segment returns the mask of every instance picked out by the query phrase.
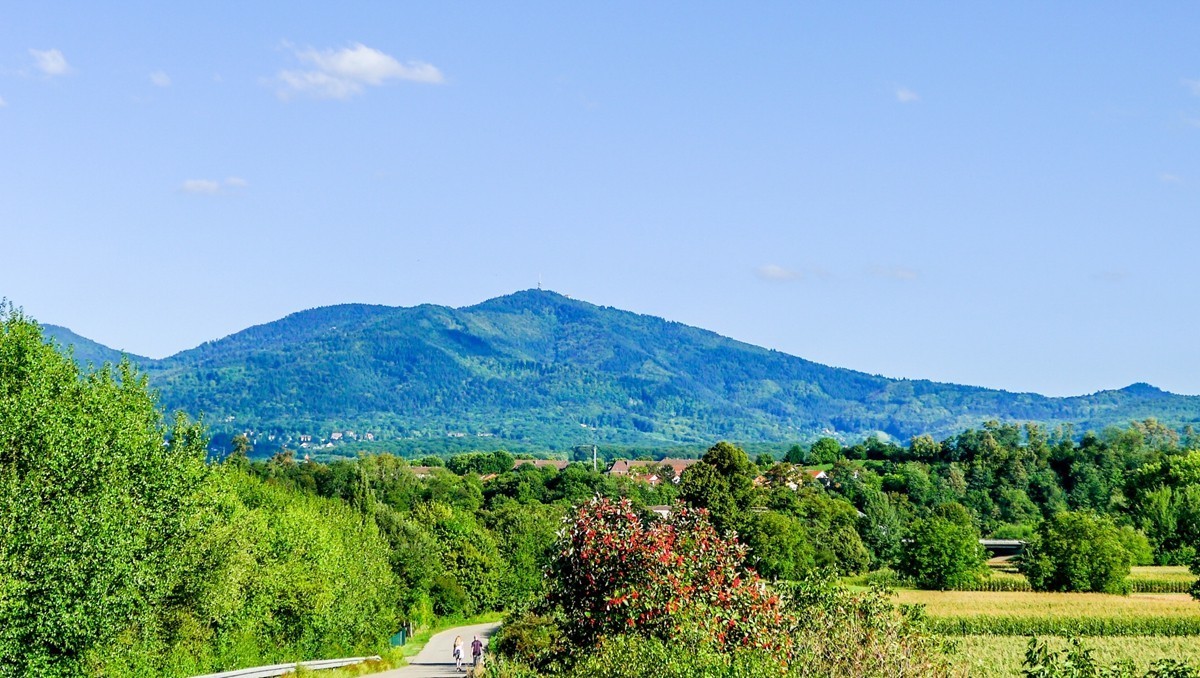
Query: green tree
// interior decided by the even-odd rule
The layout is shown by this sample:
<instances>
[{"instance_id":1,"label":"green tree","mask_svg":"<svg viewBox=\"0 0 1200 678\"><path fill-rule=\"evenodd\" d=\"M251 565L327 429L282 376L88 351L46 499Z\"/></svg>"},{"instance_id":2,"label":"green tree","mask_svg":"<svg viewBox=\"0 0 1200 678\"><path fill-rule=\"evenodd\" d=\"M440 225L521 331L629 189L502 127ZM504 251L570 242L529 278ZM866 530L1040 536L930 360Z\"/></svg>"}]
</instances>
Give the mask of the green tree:
<instances>
[{"instance_id":1,"label":"green tree","mask_svg":"<svg viewBox=\"0 0 1200 678\"><path fill-rule=\"evenodd\" d=\"M814 552L803 524L797 519L789 515L772 511L753 514L746 522L739 534L740 539L750 548L749 562L759 574L771 579L796 580L813 568L815 563Z\"/></svg>"},{"instance_id":2,"label":"green tree","mask_svg":"<svg viewBox=\"0 0 1200 678\"><path fill-rule=\"evenodd\" d=\"M967 585L982 577L987 555L979 542L979 533L970 515L960 504L947 504L938 507L933 514L914 523L903 546L898 569L901 574L912 579L919 588L943 590Z\"/></svg>"},{"instance_id":3,"label":"green tree","mask_svg":"<svg viewBox=\"0 0 1200 678\"><path fill-rule=\"evenodd\" d=\"M1019 567L1034 589L1041 591L1066 591L1128 593L1127 578L1130 572L1131 557L1122 544L1120 533L1109 518L1085 511L1059 513L1042 523L1034 537L1027 546Z\"/></svg>"},{"instance_id":4,"label":"green tree","mask_svg":"<svg viewBox=\"0 0 1200 678\"><path fill-rule=\"evenodd\" d=\"M805 449L800 444L794 444L789 448L784 457L784 461L790 464L797 465L803 465L807 459L808 455Z\"/></svg>"},{"instance_id":5,"label":"green tree","mask_svg":"<svg viewBox=\"0 0 1200 678\"><path fill-rule=\"evenodd\" d=\"M842 447L838 441L832 438L825 437L818 440L812 445L809 456L812 463L817 464L832 464L839 460L842 456Z\"/></svg>"},{"instance_id":6,"label":"green tree","mask_svg":"<svg viewBox=\"0 0 1200 678\"><path fill-rule=\"evenodd\" d=\"M682 474L679 498L694 507L708 509L713 525L720 530L734 529L752 500L753 492L753 480L756 475L756 470L743 450L726 442L719 442L707 451L700 462L691 466Z\"/></svg>"},{"instance_id":7,"label":"green tree","mask_svg":"<svg viewBox=\"0 0 1200 678\"><path fill-rule=\"evenodd\" d=\"M205 439L199 427L179 417L166 428L145 380L128 362L87 374L43 341L39 326L10 308L0 312L0 675L76 675L84 673L86 656L122 636L152 637L162 632L164 608L186 602L186 582L196 569L195 539L206 528L203 504Z\"/></svg>"}]
</instances>

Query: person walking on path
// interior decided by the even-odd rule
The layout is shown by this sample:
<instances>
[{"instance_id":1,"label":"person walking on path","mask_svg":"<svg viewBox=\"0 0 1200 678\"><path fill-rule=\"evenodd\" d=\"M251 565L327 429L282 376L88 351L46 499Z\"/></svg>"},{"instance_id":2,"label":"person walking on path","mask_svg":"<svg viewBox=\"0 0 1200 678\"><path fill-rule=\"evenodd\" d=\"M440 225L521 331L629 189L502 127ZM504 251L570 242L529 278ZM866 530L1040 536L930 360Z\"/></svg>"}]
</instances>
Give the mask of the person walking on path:
<instances>
[{"instance_id":1,"label":"person walking on path","mask_svg":"<svg viewBox=\"0 0 1200 678\"><path fill-rule=\"evenodd\" d=\"M371 674L371 678L463 678L466 674L456 670L452 655L454 637L459 636L467 640L477 634L483 642L486 650L488 638L500 627L499 622L489 622L472 625L455 627L434 634L420 652L408 658L408 665L379 673Z\"/></svg>"},{"instance_id":2,"label":"person walking on path","mask_svg":"<svg viewBox=\"0 0 1200 678\"><path fill-rule=\"evenodd\" d=\"M478 635L475 635L471 647L472 651L473 667L479 667L480 662L483 651L483 643Z\"/></svg>"},{"instance_id":3,"label":"person walking on path","mask_svg":"<svg viewBox=\"0 0 1200 678\"><path fill-rule=\"evenodd\" d=\"M455 661L456 671L462 671L463 651L463 641L461 636L456 636L453 645L453 657Z\"/></svg>"}]
</instances>

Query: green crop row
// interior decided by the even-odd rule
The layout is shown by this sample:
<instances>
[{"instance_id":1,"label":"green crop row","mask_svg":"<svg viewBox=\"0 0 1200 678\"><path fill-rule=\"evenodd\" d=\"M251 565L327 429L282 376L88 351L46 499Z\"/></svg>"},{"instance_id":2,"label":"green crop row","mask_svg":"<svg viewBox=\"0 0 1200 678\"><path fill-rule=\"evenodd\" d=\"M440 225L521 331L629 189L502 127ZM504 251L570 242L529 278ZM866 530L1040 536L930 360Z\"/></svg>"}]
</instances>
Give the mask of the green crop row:
<instances>
[{"instance_id":1,"label":"green crop row","mask_svg":"<svg viewBox=\"0 0 1200 678\"><path fill-rule=\"evenodd\" d=\"M1188 593L1192 585L1192 582L1168 579L1146 579L1130 578L1129 581L1133 593Z\"/></svg>"},{"instance_id":2,"label":"green crop row","mask_svg":"<svg viewBox=\"0 0 1200 678\"><path fill-rule=\"evenodd\" d=\"M1193 636L1200 635L1200 617L1124 618L1045 616L1024 617L977 615L966 617L928 617L925 621L930 631L937 634L951 636L980 635L1024 636L1043 635L1071 637L1080 636Z\"/></svg>"},{"instance_id":3,"label":"green crop row","mask_svg":"<svg viewBox=\"0 0 1200 678\"><path fill-rule=\"evenodd\" d=\"M1032 591L1032 588L1024 578L1007 577L1005 578L992 578L984 579L968 585L956 587L955 590L962 591L1005 592L1027 592Z\"/></svg>"}]
</instances>

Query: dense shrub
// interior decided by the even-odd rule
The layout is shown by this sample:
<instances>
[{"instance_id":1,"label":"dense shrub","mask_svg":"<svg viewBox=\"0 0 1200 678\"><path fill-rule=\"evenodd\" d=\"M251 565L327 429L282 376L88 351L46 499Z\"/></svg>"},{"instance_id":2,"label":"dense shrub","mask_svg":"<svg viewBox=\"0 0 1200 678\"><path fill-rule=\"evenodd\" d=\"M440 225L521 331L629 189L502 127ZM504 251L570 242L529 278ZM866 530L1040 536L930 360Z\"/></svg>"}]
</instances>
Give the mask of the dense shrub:
<instances>
[{"instance_id":1,"label":"dense shrub","mask_svg":"<svg viewBox=\"0 0 1200 678\"><path fill-rule=\"evenodd\" d=\"M562 632L556 620L550 616L531 613L521 613L510 616L489 642L490 650L500 655L530 666L545 667L551 664L555 659L555 654L562 649Z\"/></svg>"},{"instance_id":2,"label":"dense shrub","mask_svg":"<svg viewBox=\"0 0 1200 678\"><path fill-rule=\"evenodd\" d=\"M37 326L14 312L0 311L0 675L182 676L273 661L378 651L396 628L397 586L387 563L387 546L372 521L341 501L325 500L246 475L244 456L220 468L204 466L206 439L200 427L179 418L167 428L145 381L127 365L84 375L42 340Z\"/></svg>"},{"instance_id":3,"label":"dense shrub","mask_svg":"<svg viewBox=\"0 0 1200 678\"><path fill-rule=\"evenodd\" d=\"M644 521L628 502L596 498L580 507L556 544L556 555L548 573L549 588L543 610L561 615L563 631L573 647L592 648L603 638L627 633L669 640L682 628L703 630L701 635L720 647L762 647L786 654L790 643L789 631L795 619L785 610L782 599L757 575L742 568L747 549L735 540L720 538L707 520L707 512L678 506L668 519Z\"/></svg>"},{"instance_id":4,"label":"dense shrub","mask_svg":"<svg viewBox=\"0 0 1200 678\"><path fill-rule=\"evenodd\" d=\"M743 648L730 652L721 652L710 644L699 642L670 641L633 635L619 635L602 641L600 645L585 655L567 675L573 678L765 678L786 675L778 655L761 649Z\"/></svg>"},{"instance_id":5,"label":"dense shrub","mask_svg":"<svg viewBox=\"0 0 1200 678\"><path fill-rule=\"evenodd\" d=\"M1087 512L1062 512L1043 522L1035 536L1028 545L1019 565L1034 590L1126 593L1130 590L1126 579L1130 572L1131 557L1122 544L1119 532L1108 518Z\"/></svg>"},{"instance_id":6,"label":"dense shrub","mask_svg":"<svg viewBox=\"0 0 1200 678\"><path fill-rule=\"evenodd\" d=\"M800 622L795 634L796 648L791 668L794 675L848 678L863 676L911 677L948 675L950 671L943 641L927 631L919 608L903 609L892 603L888 590L876 587L864 592L852 592L834 585L831 580L817 578L788 585L790 605Z\"/></svg>"},{"instance_id":7,"label":"dense shrub","mask_svg":"<svg viewBox=\"0 0 1200 678\"><path fill-rule=\"evenodd\" d=\"M979 545L979 534L970 515L958 504L939 506L934 515L916 521L903 545L897 572L912 580L919 588L945 590L972 585L981 580L985 571L986 551Z\"/></svg>"},{"instance_id":8,"label":"dense shrub","mask_svg":"<svg viewBox=\"0 0 1200 678\"><path fill-rule=\"evenodd\" d=\"M200 567L195 543L211 516L205 507L204 439L199 428L180 419L167 428L144 381L128 364L82 376L73 362L42 342L40 328L19 313L0 307L0 675L76 675L84 672L87 653L126 637L147 642L170 633L166 609L187 604L188 581Z\"/></svg>"}]
</instances>

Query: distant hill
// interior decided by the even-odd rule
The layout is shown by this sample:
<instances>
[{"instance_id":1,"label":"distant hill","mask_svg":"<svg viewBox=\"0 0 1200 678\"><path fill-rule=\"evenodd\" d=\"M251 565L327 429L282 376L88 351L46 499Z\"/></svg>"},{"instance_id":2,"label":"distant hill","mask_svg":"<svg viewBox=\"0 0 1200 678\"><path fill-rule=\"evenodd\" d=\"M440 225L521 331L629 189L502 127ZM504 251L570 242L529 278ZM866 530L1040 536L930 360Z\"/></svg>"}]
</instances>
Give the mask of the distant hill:
<instances>
[{"instance_id":1,"label":"distant hill","mask_svg":"<svg viewBox=\"0 0 1200 678\"><path fill-rule=\"evenodd\" d=\"M65 349L70 348L73 352L76 362L83 366L91 365L100 366L107 362L115 364L120 362L125 353L108 347L81 336L64 327L46 324L41 326L44 336ZM142 365L153 361L140 356L130 354L130 359Z\"/></svg>"},{"instance_id":2,"label":"distant hill","mask_svg":"<svg viewBox=\"0 0 1200 678\"><path fill-rule=\"evenodd\" d=\"M552 449L593 442L647 446L706 444L722 438L748 442L808 440L825 434L850 439L881 432L902 440L923 433L946 436L990 419L1071 423L1084 430L1154 416L1174 426L1200 422L1200 397L1174 395L1145 384L1078 397L1058 398L918 380L896 380L820 364L663 319L585 303L552 292L528 290L459 309L428 305L406 308L350 304L303 311L160 360L133 358L148 372L166 407L202 415L217 434L251 430L260 443L296 445L307 434L318 445L335 432L351 431L360 442L369 431L377 440L458 440L461 446L493 446L501 440ZM77 358L112 360L120 354L57 327L46 331L61 344L74 343Z\"/></svg>"}]
</instances>

